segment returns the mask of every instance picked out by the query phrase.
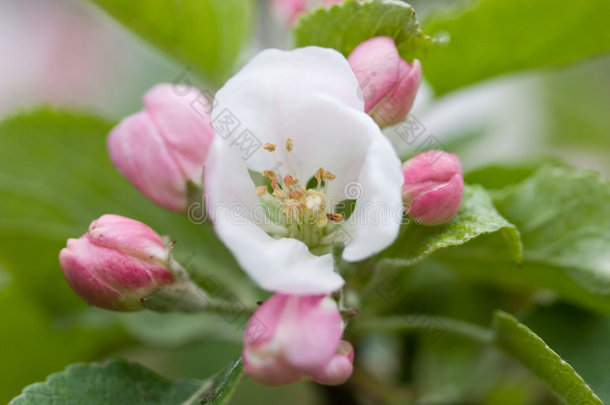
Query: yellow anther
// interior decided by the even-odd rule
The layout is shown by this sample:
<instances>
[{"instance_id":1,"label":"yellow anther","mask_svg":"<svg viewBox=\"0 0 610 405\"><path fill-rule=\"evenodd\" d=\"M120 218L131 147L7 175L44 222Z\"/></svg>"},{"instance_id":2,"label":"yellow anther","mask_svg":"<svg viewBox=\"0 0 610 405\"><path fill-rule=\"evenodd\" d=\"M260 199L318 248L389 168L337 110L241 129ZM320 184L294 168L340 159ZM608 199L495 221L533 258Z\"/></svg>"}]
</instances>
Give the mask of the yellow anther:
<instances>
[{"instance_id":1,"label":"yellow anther","mask_svg":"<svg viewBox=\"0 0 610 405\"><path fill-rule=\"evenodd\" d=\"M326 213L326 217L332 222L338 223L343 221L343 215L339 213Z\"/></svg>"},{"instance_id":2,"label":"yellow anther","mask_svg":"<svg viewBox=\"0 0 610 405\"><path fill-rule=\"evenodd\" d=\"M294 180L292 176L288 174L289 175L284 176L283 182L284 182L285 187L291 190L291 185L292 185Z\"/></svg>"},{"instance_id":3,"label":"yellow anther","mask_svg":"<svg viewBox=\"0 0 610 405\"><path fill-rule=\"evenodd\" d=\"M281 188L277 188L273 191L273 195L278 198L278 199L283 200L286 198L286 193Z\"/></svg>"},{"instance_id":4,"label":"yellow anther","mask_svg":"<svg viewBox=\"0 0 610 405\"><path fill-rule=\"evenodd\" d=\"M280 171L266 170L262 172L263 176L271 180L271 189L266 186L257 187L256 192L259 197L269 193L277 199L276 203L279 204L281 216L288 218L281 223L287 226L291 235L313 244L320 243L325 233L325 227L330 223L338 223L344 220L343 215L338 213L327 213L327 203L326 188L321 188L322 183L335 180L336 176L331 172L321 167L315 172L314 176L318 183L317 187L307 189L305 185L299 183L299 179L289 174L283 175ZM293 140L288 138L285 142L286 151L291 151L293 147ZM277 147L272 144L265 144L265 150L274 151ZM331 233L335 229L330 229Z\"/></svg>"},{"instance_id":5,"label":"yellow anther","mask_svg":"<svg viewBox=\"0 0 610 405\"><path fill-rule=\"evenodd\" d=\"M285 141L285 148L288 152L292 151L294 144L292 139L291 138L287 138Z\"/></svg>"},{"instance_id":6,"label":"yellow anther","mask_svg":"<svg viewBox=\"0 0 610 405\"><path fill-rule=\"evenodd\" d=\"M276 145L269 143L265 143L265 144L263 148L268 151L270 152L274 152L276 149Z\"/></svg>"},{"instance_id":7,"label":"yellow anther","mask_svg":"<svg viewBox=\"0 0 610 405\"><path fill-rule=\"evenodd\" d=\"M333 181L336 177L334 174L329 171L324 171L323 175L322 173L322 178L325 180Z\"/></svg>"},{"instance_id":8,"label":"yellow anther","mask_svg":"<svg viewBox=\"0 0 610 405\"><path fill-rule=\"evenodd\" d=\"M256 194L259 198L260 197L268 192L267 187L268 186L260 186L256 188Z\"/></svg>"},{"instance_id":9,"label":"yellow anther","mask_svg":"<svg viewBox=\"0 0 610 405\"><path fill-rule=\"evenodd\" d=\"M323 168L319 168L316 172L314 177L320 182L323 178L325 171Z\"/></svg>"},{"instance_id":10,"label":"yellow anther","mask_svg":"<svg viewBox=\"0 0 610 405\"><path fill-rule=\"evenodd\" d=\"M304 194L301 190L293 190L289 193L289 197L296 200L300 199Z\"/></svg>"}]
</instances>

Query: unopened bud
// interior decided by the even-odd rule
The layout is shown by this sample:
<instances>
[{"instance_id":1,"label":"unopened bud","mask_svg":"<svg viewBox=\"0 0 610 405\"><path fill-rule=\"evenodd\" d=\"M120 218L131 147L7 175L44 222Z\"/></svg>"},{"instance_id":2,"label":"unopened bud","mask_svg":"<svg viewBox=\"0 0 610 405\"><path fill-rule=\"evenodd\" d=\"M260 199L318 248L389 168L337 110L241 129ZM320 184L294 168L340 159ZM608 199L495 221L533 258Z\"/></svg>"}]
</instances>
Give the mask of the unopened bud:
<instances>
[{"instance_id":1,"label":"unopened bud","mask_svg":"<svg viewBox=\"0 0 610 405\"><path fill-rule=\"evenodd\" d=\"M143 96L144 110L124 118L111 132L107 140L107 144L111 160L118 170L142 193L155 203L165 208L176 211L186 211L189 201L189 184L201 189L204 163L213 138L213 134L208 113L200 108L195 108L194 103L204 97L198 90L192 88L185 94L176 92L171 84L158 84Z\"/></svg>"},{"instance_id":2,"label":"unopened bud","mask_svg":"<svg viewBox=\"0 0 610 405\"><path fill-rule=\"evenodd\" d=\"M146 225L138 221L116 215L105 215L92 222L87 233L77 239L69 239L66 248L62 249L59 256L60 264L67 281L74 291L84 300L92 305L110 310L125 311L132 311L144 309L143 300L153 293L167 286L175 285L179 278L171 268L170 250L156 232Z\"/></svg>"},{"instance_id":3,"label":"unopened bud","mask_svg":"<svg viewBox=\"0 0 610 405\"><path fill-rule=\"evenodd\" d=\"M366 111L381 127L393 125L403 120L410 110L414 102L421 78L422 71L420 62L416 59L411 63L406 62L399 54L393 39L389 37L374 37L358 45L348 57L348 61L357 79L361 89Z\"/></svg>"},{"instance_id":4,"label":"unopened bud","mask_svg":"<svg viewBox=\"0 0 610 405\"><path fill-rule=\"evenodd\" d=\"M250 321L245 334L243 356L246 373L255 380L263 384L273 386L289 384L305 378L327 385L343 384L352 374L353 350L349 343L341 340L343 329L343 322L336 302L327 296L295 296L280 294L275 294L261 305L256 311Z\"/></svg>"},{"instance_id":5,"label":"unopened bud","mask_svg":"<svg viewBox=\"0 0 610 405\"><path fill-rule=\"evenodd\" d=\"M302 14L307 11L319 6L330 6L333 4L340 3L344 0L272 0L271 4L273 11L276 16L285 26L289 26Z\"/></svg>"},{"instance_id":6,"label":"unopened bud","mask_svg":"<svg viewBox=\"0 0 610 405\"><path fill-rule=\"evenodd\" d=\"M408 215L416 221L426 225L438 225L447 222L455 216L459 208L463 192L463 177L461 163L456 155L437 150L433 150L419 154L405 162L402 167L404 178L404 183L402 187L403 199L407 206Z\"/></svg>"}]
</instances>

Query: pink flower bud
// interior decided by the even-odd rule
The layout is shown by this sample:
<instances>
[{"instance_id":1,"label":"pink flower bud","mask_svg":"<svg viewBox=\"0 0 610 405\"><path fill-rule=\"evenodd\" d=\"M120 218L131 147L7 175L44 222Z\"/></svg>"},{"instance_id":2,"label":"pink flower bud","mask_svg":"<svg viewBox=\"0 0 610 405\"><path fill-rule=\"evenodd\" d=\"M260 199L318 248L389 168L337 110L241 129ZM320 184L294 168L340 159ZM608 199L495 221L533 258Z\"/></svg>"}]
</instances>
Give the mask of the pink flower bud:
<instances>
[{"instance_id":1,"label":"pink flower bud","mask_svg":"<svg viewBox=\"0 0 610 405\"><path fill-rule=\"evenodd\" d=\"M280 294L275 294L260 306L250 320L245 334L243 356L246 373L262 384L274 386L293 383L304 377L325 385L336 385L345 382L350 376L352 372L353 350L350 344L341 340L343 324L336 302L327 296L295 296Z\"/></svg>"},{"instance_id":2,"label":"pink flower bud","mask_svg":"<svg viewBox=\"0 0 610 405\"><path fill-rule=\"evenodd\" d=\"M130 311L143 309L141 300L156 291L162 286L172 284L175 280L175 275L169 268L169 250L155 231L141 222L120 216L107 214L92 222L87 233L77 239L69 239L66 248L61 250L59 257L61 267L69 285L82 299L92 305L111 310Z\"/></svg>"},{"instance_id":3,"label":"pink flower bud","mask_svg":"<svg viewBox=\"0 0 610 405\"><path fill-rule=\"evenodd\" d=\"M401 58L396 47L393 39L389 37L374 37L358 45L348 57L348 61L360 85L365 106L365 111L382 127L396 124L404 119L413 105L422 74L420 62L416 59L410 64Z\"/></svg>"},{"instance_id":4,"label":"pink flower bud","mask_svg":"<svg viewBox=\"0 0 610 405\"><path fill-rule=\"evenodd\" d=\"M338 385L344 383L351 375L353 371L353 364L354 350L352 346L349 342L342 340L340 342L336 353L331 360L327 364L325 368L313 375L313 380L318 383L325 385Z\"/></svg>"},{"instance_id":5,"label":"pink flower bud","mask_svg":"<svg viewBox=\"0 0 610 405\"><path fill-rule=\"evenodd\" d=\"M161 84L154 87L143 96L144 110L129 116L122 120L111 132L107 140L107 144L111 160L118 170L133 183L135 187L152 201L165 208L176 211L185 211L188 204L188 195L187 184L190 182L201 188L203 168L213 136L209 115L197 106L205 97L197 90L192 88L178 92L169 84Z\"/></svg>"},{"instance_id":6,"label":"pink flower bud","mask_svg":"<svg viewBox=\"0 0 610 405\"><path fill-rule=\"evenodd\" d=\"M293 23L296 18L307 9L307 0L273 0L272 3L273 10L281 21L287 26Z\"/></svg>"},{"instance_id":7,"label":"pink flower bud","mask_svg":"<svg viewBox=\"0 0 610 405\"><path fill-rule=\"evenodd\" d=\"M287 26L291 25L301 14L316 7L321 6L327 7L337 3L340 3L344 0L272 0L272 6L274 11L282 22Z\"/></svg>"},{"instance_id":8,"label":"pink flower bud","mask_svg":"<svg viewBox=\"0 0 610 405\"><path fill-rule=\"evenodd\" d=\"M456 155L437 150L432 150L417 155L405 162L402 167L404 178L404 183L402 187L403 199L409 206L407 210L410 217L425 225L438 225L446 222L453 218L459 209L463 192L463 177L461 163Z\"/></svg>"}]
</instances>

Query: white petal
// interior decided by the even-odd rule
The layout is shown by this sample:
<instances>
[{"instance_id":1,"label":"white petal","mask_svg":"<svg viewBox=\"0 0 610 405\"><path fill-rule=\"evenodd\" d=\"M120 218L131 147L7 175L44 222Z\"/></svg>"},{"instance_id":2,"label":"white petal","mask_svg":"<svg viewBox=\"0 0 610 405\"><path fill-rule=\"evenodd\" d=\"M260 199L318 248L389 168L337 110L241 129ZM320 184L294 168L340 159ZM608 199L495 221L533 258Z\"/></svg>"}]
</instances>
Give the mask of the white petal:
<instances>
[{"instance_id":1,"label":"white petal","mask_svg":"<svg viewBox=\"0 0 610 405\"><path fill-rule=\"evenodd\" d=\"M401 187L404 179L400 168L401 163L388 139L384 137L376 137L370 142L366 161L363 166L357 183L351 184L351 191L358 196L355 208L351 216L342 227L348 236L348 242L343 253L343 258L348 261L358 261L370 256L384 249L394 241L398 234L402 216L402 204Z\"/></svg>"},{"instance_id":2,"label":"white petal","mask_svg":"<svg viewBox=\"0 0 610 405\"><path fill-rule=\"evenodd\" d=\"M330 254L319 256L312 255L305 244L295 239L287 238L275 239L271 237L258 226L251 222L239 225L230 222L230 215L221 209L218 214L215 226L220 237L233 252L238 262L258 285L267 290L297 295L324 294L330 293L341 288L344 282L341 276L334 272L332 258Z\"/></svg>"},{"instance_id":3,"label":"white petal","mask_svg":"<svg viewBox=\"0 0 610 405\"><path fill-rule=\"evenodd\" d=\"M213 113L213 122L219 122L228 116L234 117L241 125L227 138L230 143L239 143L239 136L246 130L262 143L272 143L279 147L273 155L260 148L248 159L248 168L257 171L278 168L284 174L290 171L292 175L308 177L300 179L306 182L321 165L307 160L308 166L302 167L303 159L311 157L310 151L324 148L323 141L335 136L340 126L326 127L327 122L332 121L332 112L326 111L325 117L320 117L319 112L325 113L323 105L316 106L316 100L323 96L337 101L336 105L346 106L364 112L364 103L359 97L359 88L355 77L345 58L334 50L315 47L307 47L291 51L265 50L258 55L231 79L225 85L216 96L217 103ZM284 148L286 138L293 138L295 145L295 153L287 153Z\"/></svg>"}]
</instances>

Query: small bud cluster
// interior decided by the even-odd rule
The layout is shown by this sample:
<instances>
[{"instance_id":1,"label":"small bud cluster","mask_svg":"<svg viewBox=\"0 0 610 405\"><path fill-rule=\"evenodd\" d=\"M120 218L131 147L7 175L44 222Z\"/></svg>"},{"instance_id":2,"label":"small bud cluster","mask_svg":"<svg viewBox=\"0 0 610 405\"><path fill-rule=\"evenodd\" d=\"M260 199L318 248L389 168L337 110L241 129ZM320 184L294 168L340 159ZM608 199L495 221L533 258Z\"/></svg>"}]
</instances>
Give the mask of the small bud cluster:
<instances>
[{"instance_id":1,"label":"small bud cluster","mask_svg":"<svg viewBox=\"0 0 610 405\"><path fill-rule=\"evenodd\" d=\"M344 383L352 374L353 349L350 343L341 339L344 325L336 303L333 299L327 296L295 296L280 294L275 294L261 305L250 320L245 334L243 356L245 370L253 379L263 384L274 386L293 383L301 379L306 378L325 385L336 385ZM258 332L262 324L264 328L262 333Z\"/></svg>"}]
</instances>

